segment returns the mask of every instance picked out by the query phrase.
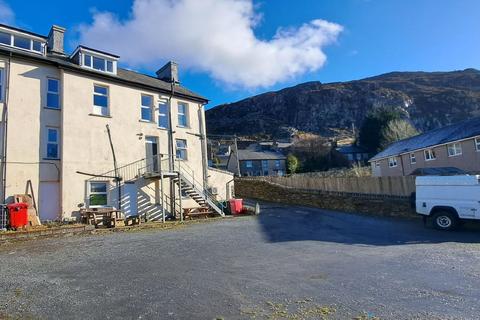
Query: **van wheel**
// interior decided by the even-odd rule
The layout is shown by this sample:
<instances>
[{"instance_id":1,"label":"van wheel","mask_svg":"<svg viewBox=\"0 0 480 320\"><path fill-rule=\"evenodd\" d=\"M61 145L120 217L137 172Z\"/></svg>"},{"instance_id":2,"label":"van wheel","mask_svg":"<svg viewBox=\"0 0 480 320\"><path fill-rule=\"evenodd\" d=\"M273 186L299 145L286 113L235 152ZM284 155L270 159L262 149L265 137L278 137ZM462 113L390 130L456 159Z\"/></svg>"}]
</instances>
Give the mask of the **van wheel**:
<instances>
[{"instance_id":1,"label":"van wheel","mask_svg":"<svg viewBox=\"0 0 480 320\"><path fill-rule=\"evenodd\" d=\"M433 225L435 229L440 230L451 230L455 229L458 224L458 219L456 215L448 211L439 211L435 213L434 213L432 217L433 221Z\"/></svg>"}]
</instances>

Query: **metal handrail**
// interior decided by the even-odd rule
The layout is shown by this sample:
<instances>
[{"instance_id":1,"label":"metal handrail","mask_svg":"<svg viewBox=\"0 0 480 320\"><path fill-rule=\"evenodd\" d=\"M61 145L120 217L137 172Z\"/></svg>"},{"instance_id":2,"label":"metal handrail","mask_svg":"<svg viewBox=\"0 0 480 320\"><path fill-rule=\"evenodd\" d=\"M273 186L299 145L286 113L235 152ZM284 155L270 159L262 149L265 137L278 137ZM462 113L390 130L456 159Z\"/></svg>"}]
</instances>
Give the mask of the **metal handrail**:
<instances>
[{"instance_id":1,"label":"metal handrail","mask_svg":"<svg viewBox=\"0 0 480 320\"><path fill-rule=\"evenodd\" d=\"M225 214L226 205L225 207L223 203L219 202L214 199L214 195L203 186L203 184L197 181L194 176L194 171L185 163L181 160L177 160L178 162L178 171L183 179L195 189L198 193L202 195L209 204L209 205L218 210L214 210L223 215ZM190 169L192 173L187 172L184 167Z\"/></svg>"}]
</instances>

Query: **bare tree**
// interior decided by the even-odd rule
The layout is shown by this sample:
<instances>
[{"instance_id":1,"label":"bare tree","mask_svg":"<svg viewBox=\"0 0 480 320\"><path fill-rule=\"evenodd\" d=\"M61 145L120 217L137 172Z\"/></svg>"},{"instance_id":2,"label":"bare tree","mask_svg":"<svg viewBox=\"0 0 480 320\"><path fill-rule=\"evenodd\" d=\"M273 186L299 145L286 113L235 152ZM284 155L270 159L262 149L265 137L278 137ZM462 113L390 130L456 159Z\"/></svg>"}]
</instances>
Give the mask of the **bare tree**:
<instances>
[{"instance_id":1,"label":"bare tree","mask_svg":"<svg viewBox=\"0 0 480 320\"><path fill-rule=\"evenodd\" d=\"M386 148L389 145L394 142L414 136L420 134L416 129L408 120L404 119L396 119L388 122L387 126L382 130L381 135L381 144L382 148Z\"/></svg>"}]
</instances>

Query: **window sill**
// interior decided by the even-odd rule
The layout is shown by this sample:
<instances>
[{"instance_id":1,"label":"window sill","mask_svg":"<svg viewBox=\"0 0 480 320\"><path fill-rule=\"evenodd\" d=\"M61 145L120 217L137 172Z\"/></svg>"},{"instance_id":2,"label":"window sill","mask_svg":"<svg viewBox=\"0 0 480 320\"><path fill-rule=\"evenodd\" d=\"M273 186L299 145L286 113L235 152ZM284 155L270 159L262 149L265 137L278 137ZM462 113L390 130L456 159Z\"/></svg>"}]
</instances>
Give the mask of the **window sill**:
<instances>
[{"instance_id":1,"label":"window sill","mask_svg":"<svg viewBox=\"0 0 480 320\"><path fill-rule=\"evenodd\" d=\"M436 160L436 158L434 159L425 159L426 162L432 161Z\"/></svg>"},{"instance_id":2,"label":"window sill","mask_svg":"<svg viewBox=\"0 0 480 320\"><path fill-rule=\"evenodd\" d=\"M44 158L41 160L50 161L59 161L62 159L58 158Z\"/></svg>"},{"instance_id":3,"label":"window sill","mask_svg":"<svg viewBox=\"0 0 480 320\"><path fill-rule=\"evenodd\" d=\"M155 124L155 122L151 120L149 120L139 119L139 122L153 124Z\"/></svg>"},{"instance_id":4,"label":"window sill","mask_svg":"<svg viewBox=\"0 0 480 320\"><path fill-rule=\"evenodd\" d=\"M93 113L89 113L89 116L99 117L106 118L112 118L112 116L108 115L102 115Z\"/></svg>"},{"instance_id":5,"label":"window sill","mask_svg":"<svg viewBox=\"0 0 480 320\"><path fill-rule=\"evenodd\" d=\"M176 127L178 128L187 129L191 129L191 127L189 126L181 126L177 125Z\"/></svg>"},{"instance_id":6,"label":"window sill","mask_svg":"<svg viewBox=\"0 0 480 320\"><path fill-rule=\"evenodd\" d=\"M157 129L165 131L168 131L170 129L163 127L157 127Z\"/></svg>"},{"instance_id":7,"label":"window sill","mask_svg":"<svg viewBox=\"0 0 480 320\"><path fill-rule=\"evenodd\" d=\"M449 158L461 156L463 154L457 154L455 155L448 155Z\"/></svg>"},{"instance_id":8,"label":"window sill","mask_svg":"<svg viewBox=\"0 0 480 320\"><path fill-rule=\"evenodd\" d=\"M44 109L52 110L61 111L61 108L57 108L45 106Z\"/></svg>"}]
</instances>

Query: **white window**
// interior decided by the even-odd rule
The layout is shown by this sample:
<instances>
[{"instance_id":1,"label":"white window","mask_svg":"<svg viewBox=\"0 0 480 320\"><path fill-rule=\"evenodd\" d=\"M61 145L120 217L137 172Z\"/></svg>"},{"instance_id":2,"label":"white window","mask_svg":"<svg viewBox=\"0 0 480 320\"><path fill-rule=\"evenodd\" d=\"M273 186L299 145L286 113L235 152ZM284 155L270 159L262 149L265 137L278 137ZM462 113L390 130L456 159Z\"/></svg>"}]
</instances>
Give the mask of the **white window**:
<instances>
[{"instance_id":1,"label":"white window","mask_svg":"<svg viewBox=\"0 0 480 320\"><path fill-rule=\"evenodd\" d=\"M461 155L462 153L462 148L460 143L453 143L447 145L448 154L450 157L455 156Z\"/></svg>"},{"instance_id":2,"label":"white window","mask_svg":"<svg viewBox=\"0 0 480 320\"><path fill-rule=\"evenodd\" d=\"M153 98L152 96L146 95L142 95L141 98L141 120L147 121L151 121L153 120L152 116Z\"/></svg>"},{"instance_id":3,"label":"white window","mask_svg":"<svg viewBox=\"0 0 480 320\"><path fill-rule=\"evenodd\" d=\"M51 159L58 159L59 157L59 130L56 128L47 127L46 134L47 134L46 139L47 143L46 144L46 158Z\"/></svg>"},{"instance_id":4,"label":"white window","mask_svg":"<svg viewBox=\"0 0 480 320\"><path fill-rule=\"evenodd\" d=\"M475 138L475 145L476 151L480 151L480 138Z\"/></svg>"},{"instance_id":5,"label":"white window","mask_svg":"<svg viewBox=\"0 0 480 320\"><path fill-rule=\"evenodd\" d=\"M112 73L114 73L114 61L99 57L89 54L83 54L83 66L89 68L91 68L95 70L107 72Z\"/></svg>"},{"instance_id":6,"label":"white window","mask_svg":"<svg viewBox=\"0 0 480 320\"><path fill-rule=\"evenodd\" d=\"M185 103L178 103L178 126L183 127L187 127L188 125L188 105Z\"/></svg>"},{"instance_id":7,"label":"white window","mask_svg":"<svg viewBox=\"0 0 480 320\"><path fill-rule=\"evenodd\" d=\"M378 168L380 167L380 161L375 161L375 167Z\"/></svg>"},{"instance_id":8,"label":"white window","mask_svg":"<svg viewBox=\"0 0 480 320\"><path fill-rule=\"evenodd\" d=\"M159 103L158 112L158 127L164 129L168 129L169 127L169 121L168 106L166 102L161 102Z\"/></svg>"},{"instance_id":9,"label":"white window","mask_svg":"<svg viewBox=\"0 0 480 320\"><path fill-rule=\"evenodd\" d=\"M60 109L60 86L59 81L58 79L48 78L47 81L47 93L46 106L49 108Z\"/></svg>"},{"instance_id":10,"label":"white window","mask_svg":"<svg viewBox=\"0 0 480 320\"><path fill-rule=\"evenodd\" d=\"M391 157L388 159L389 167L397 167L397 158L395 157Z\"/></svg>"},{"instance_id":11,"label":"white window","mask_svg":"<svg viewBox=\"0 0 480 320\"><path fill-rule=\"evenodd\" d=\"M0 44L6 45L8 46L12 46L19 49L31 51L38 53L43 54L45 43L37 40L31 39L31 38L18 35L11 34L6 32L0 32Z\"/></svg>"},{"instance_id":12,"label":"white window","mask_svg":"<svg viewBox=\"0 0 480 320\"><path fill-rule=\"evenodd\" d=\"M182 139L176 139L176 158L178 159L187 160L187 141Z\"/></svg>"},{"instance_id":13,"label":"white window","mask_svg":"<svg viewBox=\"0 0 480 320\"><path fill-rule=\"evenodd\" d=\"M92 207L102 207L107 206L108 202L108 183L106 182L90 182L89 185L89 206Z\"/></svg>"},{"instance_id":14,"label":"white window","mask_svg":"<svg viewBox=\"0 0 480 320\"><path fill-rule=\"evenodd\" d=\"M0 68L0 101L3 101L3 96L4 80L4 69L2 68Z\"/></svg>"},{"instance_id":15,"label":"white window","mask_svg":"<svg viewBox=\"0 0 480 320\"><path fill-rule=\"evenodd\" d=\"M108 87L98 86L100 85L94 85L93 104L94 105L93 109L93 113L98 115L107 116L109 115L109 104Z\"/></svg>"},{"instance_id":16,"label":"white window","mask_svg":"<svg viewBox=\"0 0 480 320\"><path fill-rule=\"evenodd\" d=\"M410 162L411 164L415 164L416 162L416 158L415 153L410 153Z\"/></svg>"},{"instance_id":17,"label":"white window","mask_svg":"<svg viewBox=\"0 0 480 320\"><path fill-rule=\"evenodd\" d=\"M253 166L253 162L251 160L247 160L246 163L246 167L248 168L252 168Z\"/></svg>"},{"instance_id":18,"label":"white window","mask_svg":"<svg viewBox=\"0 0 480 320\"><path fill-rule=\"evenodd\" d=\"M435 160L436 158L435 151L432 149L428 149L424 150L425 161L426 160L427 161Z\"/></svg>"}]
</instances>

